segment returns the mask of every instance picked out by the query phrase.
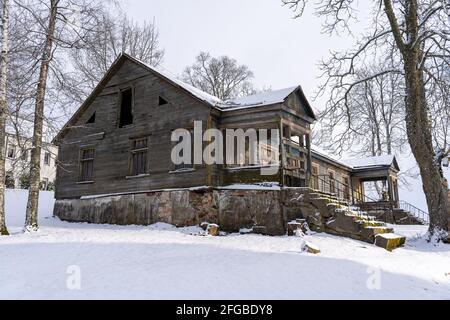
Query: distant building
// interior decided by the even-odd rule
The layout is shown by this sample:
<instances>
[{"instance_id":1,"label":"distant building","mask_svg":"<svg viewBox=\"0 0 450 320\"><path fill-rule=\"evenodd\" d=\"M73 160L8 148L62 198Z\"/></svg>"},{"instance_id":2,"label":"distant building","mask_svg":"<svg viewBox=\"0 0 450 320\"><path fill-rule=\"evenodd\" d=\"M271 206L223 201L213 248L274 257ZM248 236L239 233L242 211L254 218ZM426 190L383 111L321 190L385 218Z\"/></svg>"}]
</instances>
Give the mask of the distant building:
<instances>
[{"instance_id":1,"label":"distant building","mask_svg":"<svg viewBox=\"0 0 450 320\"><path fill-rule=\"evenodd\" d=\"M31 156L32 142L31 138L19 137L14 134L8 133L6 137L6 159L5 163L6 179L6 184L7 188L20 188L27 189L29 185L29 173ZM44 141L41 154L41 172L40 170L41 186L41 190L53 190L56 176L56 162L58 151L57 147Z\"/></svg>"}]
</instances>

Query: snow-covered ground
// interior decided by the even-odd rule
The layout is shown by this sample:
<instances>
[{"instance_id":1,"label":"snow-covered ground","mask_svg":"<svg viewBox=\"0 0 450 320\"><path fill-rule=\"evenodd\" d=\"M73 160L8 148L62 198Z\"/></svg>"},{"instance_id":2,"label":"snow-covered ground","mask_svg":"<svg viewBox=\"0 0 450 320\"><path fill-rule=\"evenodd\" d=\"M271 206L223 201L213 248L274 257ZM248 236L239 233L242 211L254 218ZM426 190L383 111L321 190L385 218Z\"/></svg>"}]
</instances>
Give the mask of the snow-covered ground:
<instances>
[{"instance_id":1,"label":"snow-covered ground","mask_svg":"<svg viewBox=\"0 0 450 320\"><path fill-rule=\"evenodd\" d=\"M9 228L14 235L0 238L0 299L98 299L102 298L173 299L311 299L318 298L395 299L399 298L416 299L450 299L450 245L433 246L415 237L427 231L425 227L396 227L397 232L410 236L406 246L391 253L366 243L324 234L308 235L307 240L320 248L322 252L317 255L300 252L300 237L270 237L237 234L221 237L207 237L196 235L202 231L197 227L177 229L169 225L159 224L149 227L130 226L126 227L64 223L52 217L52 193L41 193L41 230L35 234L24 234L20 232L23 224L27 192L8 190L7 195L7 211Z\"/></svg>"}]
</instances>

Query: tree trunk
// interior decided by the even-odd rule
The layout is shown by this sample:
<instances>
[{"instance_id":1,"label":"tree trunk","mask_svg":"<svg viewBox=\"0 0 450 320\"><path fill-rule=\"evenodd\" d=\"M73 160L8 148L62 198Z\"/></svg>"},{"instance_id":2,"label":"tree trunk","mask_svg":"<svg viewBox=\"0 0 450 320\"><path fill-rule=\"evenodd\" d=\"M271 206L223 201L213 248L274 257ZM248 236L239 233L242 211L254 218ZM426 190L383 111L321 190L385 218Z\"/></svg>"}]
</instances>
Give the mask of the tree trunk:
<instances>
[{"instance_id":1,"label":"tree trunk","mask_svg":"<svg viewBox=\"0 0 450 320\"><path fill-rule=\"evenodd\" d=\"M36 97L34 117L33 146L31 152L30 175L30 181L29 194L26 213L25 231L36 231L38 228L38 207L40 183L41 154L42 144L44 109L46 86L48 75L49 65L52 58L52 49L57 16L57 7L59 0L50 0L50 13L48 26L45 43L41 59L40 71L37 88Z\"/></svg>"},{"instance_id":2,"label":"tree trunk","mask_svg":"<svg viewBox=\"0 0 450 320\"><path fill-rule=\"evenodd\" d=\"M8 44L9 6L9 0L3 0L2 30L2 48L1 59L0 82L0 236L9 234L6 226L5 211L5 168L6 146L6 127L5 123L8 110L7 105L7 88Z\"/></svg>"},{"instance_id":3,"label":"tree trunk","mask_svg":"<svg viewBox=\"0 0 450 320\"><path fill-rule=\"evenodd\" d=\"M404 14L406 27L406 44L403 40L397 20L390 0L384 0L385 10L391 26L396 43L402 55L404 64L406 91L406 124L408 140L413 154L419 166L430 218L429 235L437 240L448 240L450 217L448 211L448 187L440 169L440 163L436 160L435 149L433 151L431 120L429 119L427 105L423 71L420 63L424 54L416 43L419 35L418 5L416 0L406 1Z\"/></svg>"},{"instance_id":4,"label":"tree trunk","mask_svg":"<svg viewBox=\"0 0 450 320\"><path fill-rule=\"evenodd\" d=\"M408 140L415 158L419 166L423 184L423 189L426 197L430 218L430 225L429 229L430 235L435 236L440 240L445 239L448 235L450 219L448 212L448 188L440 171L440 163L435 159L436 155L433 149L431 129L431 124L427 111L425 93L422 71L416 68L417 64L414 57L406 59L405 64L406 89L407 93L406 102L406 120Z\"/></svg>"}]
</instances>

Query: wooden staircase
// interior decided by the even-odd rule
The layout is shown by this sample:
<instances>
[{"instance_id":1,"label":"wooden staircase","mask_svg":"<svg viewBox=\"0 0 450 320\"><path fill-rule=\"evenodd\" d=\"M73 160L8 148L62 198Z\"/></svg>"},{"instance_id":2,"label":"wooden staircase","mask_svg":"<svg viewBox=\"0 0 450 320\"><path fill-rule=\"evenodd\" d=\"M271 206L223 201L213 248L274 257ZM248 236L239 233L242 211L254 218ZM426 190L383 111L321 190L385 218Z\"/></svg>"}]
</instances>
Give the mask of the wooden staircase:
<instances>
[{"instance_id":1,"label":"wooden staircase","mask_svg":"<svg viewBox=\"0 0 450 320\"><path fill-rule=\"evenodd\" d=\"M387 226L385 222L379 221L374 217L359 209L353 206L347 201L325 193L311 190L305 194L305 199L320 211L320 222L319 217L313 216L305 217L312 230L320 232L324 232L335 235L348 237L354 239L377 245L383 247L388 250L392 250L404 244L406 239L402 236L395 234L393 229Z\"/></svg>"}]
</instances>

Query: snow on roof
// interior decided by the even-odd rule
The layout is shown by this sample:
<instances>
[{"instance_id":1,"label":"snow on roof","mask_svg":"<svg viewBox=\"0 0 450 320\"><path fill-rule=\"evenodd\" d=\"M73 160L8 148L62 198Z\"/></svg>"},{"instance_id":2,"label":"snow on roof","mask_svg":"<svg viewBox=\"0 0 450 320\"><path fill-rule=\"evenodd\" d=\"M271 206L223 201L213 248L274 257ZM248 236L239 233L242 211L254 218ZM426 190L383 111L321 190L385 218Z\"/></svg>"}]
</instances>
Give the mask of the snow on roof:
<instances>
[{"instance_id":1,"label":"snow on roof","mask_svg":"<svg viewBox=\"0 0 450 320\"><path fill-rule=\"evenodd\" d=\"M347 167L352 168L352 166L347 163L343 161L338 160L337 161L335 156L333 156L326 151L315 145L311 145L311 150L314 155L314 153L316 154L323 157L328 159L331 161L344 166Z\"/></svg>"},{"instance_id":2,"label":"snow on roof","mask_svg":"<svg viewBox=\"0 0 450 320\"><path fill-rule=\"evenodd\" d=\"M165 70L162 70L162 67L155 67L148 64L138 59L128 55L126 55L130 58L134 60L157 73L161 75L165 78L181 87L199 99L213 106L219 106L225 104L224 101L197 88L178 79L176 76Z\"/></svg>"},{"instance_id":3,"label":"snow on roof","mask_svg":"<svg viewBox=\"0 0 450 320\"><path fill-rule=\"evenodd\" d=\"M311 148L312 152L318 155L328 159L338 164L354 169L358 169L372 167L387 166L391 166L395 161L395 155L387 155L372 157L355 158L339 160L336 160L336 157L330 154L326 151L315 145L312 145Z\"/></svg>"},{"instance_id":4,"label":"snow on roof","mask_svg":"<svg viewBox=\"0 0 450 320\"><path fill-rule=\"evenodd\" d=\"M126 54L125 55L129 58L143 65L147 68L159 74L171 82L172 82L186 90L199 99L211 105L222 110L233 110L241 108L245 108L262 106L280 103L283 103L286 98L300 86L291 87L278 90L262 92L252 95L244 97L231 99L226 101L207 93L195 87L180 80L176 76L165 70L162 70L162 67L154 67L138 59Z\"/></svg>"},{"instance_id":5,"label":"snow on roof","mask_svg":"<svg viewBox=\"0 0 450 320\"><path fill-rule=\"evenodd\" d=\"M252 95L244 97L231 99L226 102L226 106L223 108L232 109L243 107L252 107L268 105L285 102L284 101L287 97L299 87L298 86L292 87L278 90L262 92Z\"/></svg>"},{"instance_id":6,"label":"snow on roof","mask_svg":"<svg viewBox=\"0 0 450 320\"><path fill-rule=\"evenodd\" d=\"M360 158L356 158L343 160L344 162L349 164L351 166L356 169L361 168L377 166L389 166L393 164L395 160L395 156L393 155L385 155L381 156L371 157Z\"/></svg>"}]
</instances>

